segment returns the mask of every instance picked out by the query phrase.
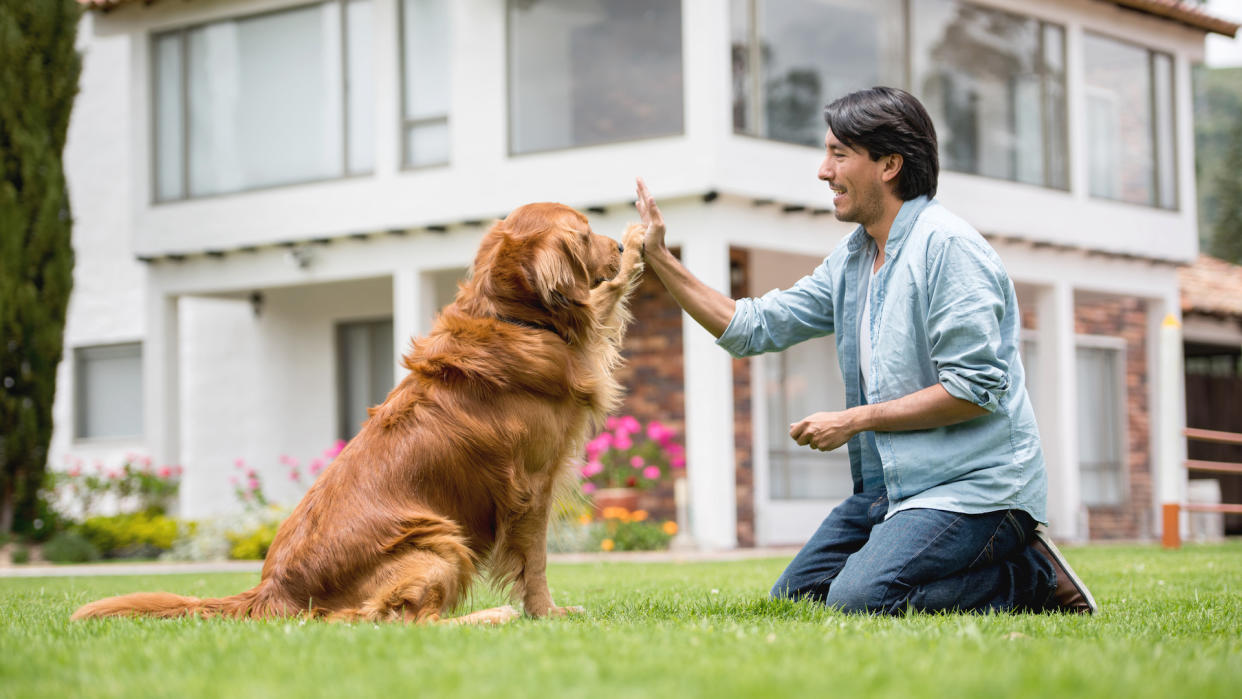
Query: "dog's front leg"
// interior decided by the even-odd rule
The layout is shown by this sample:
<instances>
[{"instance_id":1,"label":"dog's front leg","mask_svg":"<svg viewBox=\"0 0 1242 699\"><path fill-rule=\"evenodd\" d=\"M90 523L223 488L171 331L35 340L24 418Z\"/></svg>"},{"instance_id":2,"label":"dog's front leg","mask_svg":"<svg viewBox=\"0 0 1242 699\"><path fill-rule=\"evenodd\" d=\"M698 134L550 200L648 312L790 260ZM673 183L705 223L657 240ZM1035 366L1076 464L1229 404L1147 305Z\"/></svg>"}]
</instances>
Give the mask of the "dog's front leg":
<instances>
[{"instance_id":1,"label":"dog's front leg","mask_svg":"<svg viewBox=\"0 0 1242 699\"><path fill-rule=\"evenodd\" d=\"M595 311L598 322L605 327L622 326L624 318L628 320L624 313L626 298L636 285L645 266L641 258L641 253L645 228L640 224L632 224L621 237L624 249L619 270L614 278L596 287L591 294L591 306ZM618 331L623 331L624 327L616 327Z\"/></svg>"},{"instance_id":2,"label":"dog's front leg","mask_svg":"<svg viewBox=\"0 0 1242 699\"><path fill-rule=\"evenodd\" d=\"M548 616L562 617L583 611L581 607L559 607L553 604L547 582L546 573L547 551L546 540L548 517L547 503L530 513L523 524L530 527L522 542L523 549L522 554L525 563L521 576L521 583L523 602L525 613L529 616L538 618Z\"/></svg>"}]
</instances>

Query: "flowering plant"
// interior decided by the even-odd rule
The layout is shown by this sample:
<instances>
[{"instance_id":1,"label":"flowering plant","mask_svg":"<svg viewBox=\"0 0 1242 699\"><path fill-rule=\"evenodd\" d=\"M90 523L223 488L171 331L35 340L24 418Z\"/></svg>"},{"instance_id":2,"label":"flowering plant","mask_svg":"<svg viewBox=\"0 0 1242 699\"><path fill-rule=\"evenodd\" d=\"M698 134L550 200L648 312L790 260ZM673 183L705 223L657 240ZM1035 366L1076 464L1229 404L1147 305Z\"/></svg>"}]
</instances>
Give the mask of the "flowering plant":
<instances>
[{"instance_id":1,"label":"flowering plant","mask_svg":"<svg viewBox=\"0 0 1242 699\"><path fill-rule=\"evenodd\" d=\"M92 470L88 470L81 459L71 455L66 457L67 470L51 474L51 497L71 516L87 517L99 513L101 503L111 502L120 512L147 512L164 514L177 497L183 470L179 465L153 467L150 457L138 454L127 454L119 467L109 468L100 461L95 462Z\"/></svg>"},{"instance_id":2,"label":"flowering plant","mask_svg":"<svg viewBox=\"0 0 1242 699\"><path fill-rule=\"evenodd\" d=\"M634 417L628 415L623 417L608 417L604 431L586 444L585 451L585 462L579 470L583 480L582 491L589 494L601 488L619 488L626 487L647 489L666 479L685 467L685 450L676 440L675 432L656 420L644 425Z\"/></svg>"},{"instance_id":3,"label":"flowering plant","mask_svg":"<svg viewBox=\"0 0 1242 699\"><path fill-rule=\"evenodd\" d=\"M236 498L246 509L267 507L269 503L268 497L263 489L262 474L241 458L234 461L234 467L240 473L229 478ZM337 440L322 453L321 457L311 460L307 467L309 479L312 483L324 468L343 450L346 443L342 440ZM304 480L301 462L294 457L282 453L279 458L281 465L286 468L289 481L299 488L309 488L309 483Z\"/></svg>"}]
</instances>

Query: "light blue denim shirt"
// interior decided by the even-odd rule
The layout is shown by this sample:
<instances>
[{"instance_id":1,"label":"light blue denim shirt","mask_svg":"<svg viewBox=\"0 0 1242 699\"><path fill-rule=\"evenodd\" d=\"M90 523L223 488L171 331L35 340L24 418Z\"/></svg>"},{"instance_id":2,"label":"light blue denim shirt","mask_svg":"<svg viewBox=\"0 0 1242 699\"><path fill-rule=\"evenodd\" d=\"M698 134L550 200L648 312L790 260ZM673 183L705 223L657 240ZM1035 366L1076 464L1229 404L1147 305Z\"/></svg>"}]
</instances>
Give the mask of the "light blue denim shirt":
<instances>
[{"instance_id":1,"label":"light blue denim shirt","mask_svg":"<svg viewBox=\"0 0 1242 699\"><path fill-rule=\"evenodd\" d=\"M1046 469L1019 352L1020 319L1014 288L997 254L975 229L933 200L921 197L905 202L891 228L883 264L870 285L872 359L868 371L866 403L890 401L938 383L952 395L985 408L988 414L958 424L934 429L873 433L890 504L888 515L907 508L930 508L971 514L1019 508L1041 522L1046 522ZM837 246L818 268L788 289L738 301L734 316L717 343L736 357L782 350L799 342L834 333L849 408L861 404L858 319L862 309L859 286L861 267L872 254L875 243L861 226ZM876 458L861 446L866 433L850 439L848 449L856 493L862 490L865 457Z\"/></svg>"}]
</instances>

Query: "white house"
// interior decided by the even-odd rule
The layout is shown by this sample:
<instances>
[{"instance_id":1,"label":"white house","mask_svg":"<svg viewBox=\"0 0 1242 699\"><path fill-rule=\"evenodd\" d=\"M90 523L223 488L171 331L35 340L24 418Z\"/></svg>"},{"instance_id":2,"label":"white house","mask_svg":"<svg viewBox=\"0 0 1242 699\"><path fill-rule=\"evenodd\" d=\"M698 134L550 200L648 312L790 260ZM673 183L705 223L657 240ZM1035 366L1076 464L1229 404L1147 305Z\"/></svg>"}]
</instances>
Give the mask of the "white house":
<instances>
[{"instance_id":1,"label":"white house","mask_svg":"<svg viewBox=\"0 0 1242 699\"><path fill-rule=\"evenodd\" d=\"M398 354L450 298L489 222L526 201L558 200L589 212L595 230L616 235L632 220L633 176L644 175L666 211L672 242L691 269L725 293L756 294L791 283L814 267L851 228L830 216L830 194L815 177L824 135L820 108L839 94L877 83L907 87L924 101L938 124L942 153L941 200L990 238L1016 283L1027 326L1027 368L1050 470L1050 523L1061 538L1148 537L1159 528L1158 501L1180 495L1186 480L1158 475L1183 453L1181 392L1160 387L1162 320L1180 317L1177 266L1195 260L1197 252L1190 72L1209 32L1232 36L1239 27L1172 0L81 0L92 8L79 29L85 67L65 153L75 217L76 274L55 413L54 466L69 456L112 463L134 450L185 468L180 513L194 517L230 508L234 459L264 467L269 491L293 497L276 464L283 453L307 462L337 437L347 437L393 382ZM685 430L691 534L705 548L802 542L850 486L845 456L799 450L787 440L785 424L810 412L844 404L830 338L777 355L732 361L649 280L630 339L630 410Z\"/></svg>"}]
</instances>

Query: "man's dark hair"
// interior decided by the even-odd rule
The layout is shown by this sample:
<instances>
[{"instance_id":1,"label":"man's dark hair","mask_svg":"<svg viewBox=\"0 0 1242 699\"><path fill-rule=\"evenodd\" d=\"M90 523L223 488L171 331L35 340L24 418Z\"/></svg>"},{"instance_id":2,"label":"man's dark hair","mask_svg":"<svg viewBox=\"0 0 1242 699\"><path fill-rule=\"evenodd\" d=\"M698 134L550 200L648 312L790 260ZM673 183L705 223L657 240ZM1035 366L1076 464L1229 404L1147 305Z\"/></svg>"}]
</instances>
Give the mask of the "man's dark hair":
<instances>
[{"instance_id":1,"label":"man's dark hair","mask_svg":"<svg viewBox=\"0 0 1242 699\"><path fill-rule=\"evenodd\" d=\"M854 149L864 149L874 161L891 154L901 154L904 163L897 179L896 194L904 201L923 195L935 197L939 170L937 138L932 120L920 102L905 90L887 87L874 87L843 96L824 107L824 116L828 127L839 141Z\"/></svg>"}]
</instances>

